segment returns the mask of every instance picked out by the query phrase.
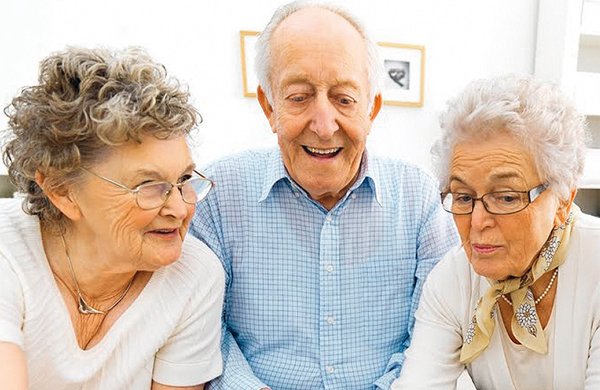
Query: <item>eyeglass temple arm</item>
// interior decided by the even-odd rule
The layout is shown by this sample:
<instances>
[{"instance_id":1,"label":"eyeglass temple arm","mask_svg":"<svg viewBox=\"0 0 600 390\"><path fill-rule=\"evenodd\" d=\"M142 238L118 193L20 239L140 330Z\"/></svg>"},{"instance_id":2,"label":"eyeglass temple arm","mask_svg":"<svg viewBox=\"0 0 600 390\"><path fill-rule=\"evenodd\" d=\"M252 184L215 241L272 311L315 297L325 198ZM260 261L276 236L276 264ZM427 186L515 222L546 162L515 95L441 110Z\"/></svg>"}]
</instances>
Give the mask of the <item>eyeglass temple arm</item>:
<instances>
[{"instance_id":1,"label":"eyeglass temple arm","mask_svg":"<svg viewBox=\"0 0 600 390\"><path fill-rule=\"evenodd\" d=\"M136 193L138 189L133 189L126 187L126 186L111 179L98 174L82 166L80 168L93 175L116 186L123 189L129 191L127 192Z\"/></svg>"},{"instance_id":2,"label":"eyeglass temple arm","mask_svg":"<svg viewBox=\"0 0 600 390\"><path fill-rule=\"evenodd\" d=\"M211 182L212 186L215 186L216 184L216 182L210 178L204 175L198 171L194 169L193 172L195 173L203 179L208 181Z\"/></svg>"},{"instance_id":3,"label":"eyeglass temple arm","mask_svg":"<svg viewBox=\"0 0 600 390\"><path fill-rule=\"evenodd\" d=\"M544 183L534 188L530 191L528 193L529 201L530 203L534 201L545 189L547 189L548 186L549 185Z\"/></svg>"}]
</instances>

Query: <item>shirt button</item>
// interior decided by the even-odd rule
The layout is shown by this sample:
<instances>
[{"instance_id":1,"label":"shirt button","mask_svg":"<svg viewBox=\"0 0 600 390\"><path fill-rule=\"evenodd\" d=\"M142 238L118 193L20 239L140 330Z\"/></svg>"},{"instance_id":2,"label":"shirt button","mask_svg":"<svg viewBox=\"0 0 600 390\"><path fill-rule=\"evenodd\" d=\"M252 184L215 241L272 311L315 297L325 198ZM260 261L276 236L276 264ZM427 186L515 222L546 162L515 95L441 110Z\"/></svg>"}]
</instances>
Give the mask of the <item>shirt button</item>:
<instances>
[{"instance_id":1,"label":"shirt button","mask_svg":"<svg viewBox=\"0 0 600 390\"><path fill-rule=\"evenodd\" d=\"M327 272L332 273L333 271L333 265L329 264L331 265L327 265L326 268Z\"/></svg>"},{"instance_id":2,"label":"shirt button","mask_svg":"<svg viewBox=\"0 0 600 390\"><path fill-rule=\"evenodd\" d=\"M327 319L327 323L331 325L332 324L334 323L334 320L332 316L329 316Z\"/></svg>"},{"instance_id":3,"label":"shirt button","mask_svg":"<svg viewBox=\"0 0 600 390\"><path fill-rule=\"evenodd\" d=\"M328 222L331 222L333 218L331 215L329 215L326 217L326 221Z\"/></svg>"},{"instance_id":4,"label":"shirt button","mask_svg":"<svg viewBox=\"0 0 600 390\"><path fill-rule=\"evenodd\" d=\"M334 367L332 366L328 366L326 369L329 374L332 374L334 371Z\"/></svg>"},{"instance_id":5,"label":"shirt button","mask_svg":"<svg viewBox=\"0 0 600 390\"><path fill-rule=\"evenodd\" d=\"M358 196L354 193L352 193L351 196L352 199L356 199L357 197Z\"/></svg>"},{"instance_id":6,"label":"shirt button","mask_svg":"<svg viewBox=\"0 0 600 390\"><path fill-rule=\"evenodd\" d=\"M294 192L294 196L297 198L299 198L301 196L299 192Z\"/></svg>"}]
</instances>

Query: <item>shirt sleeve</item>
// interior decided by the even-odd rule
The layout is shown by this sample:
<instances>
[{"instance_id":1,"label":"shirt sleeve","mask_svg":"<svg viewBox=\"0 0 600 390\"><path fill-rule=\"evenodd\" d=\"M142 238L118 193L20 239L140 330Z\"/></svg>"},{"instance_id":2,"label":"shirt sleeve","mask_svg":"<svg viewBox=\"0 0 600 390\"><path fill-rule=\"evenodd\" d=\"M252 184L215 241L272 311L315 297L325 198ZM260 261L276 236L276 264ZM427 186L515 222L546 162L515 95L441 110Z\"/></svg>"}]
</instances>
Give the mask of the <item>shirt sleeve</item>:
<instances>
[{"instance_id":1,"label":"shirt sleeve","mask_svg":"<svg viewBox=\"0 0 600 390\"><path fill-rule=\"evenodd\" d=\"M224 367L223 374L211 382L210 387L211 390L258 390L269 387L256 377L231 333L224 327L223 332L222 349L224 361Z\"/></svg>"},{"instance_id":2,"label":"shirt sleeve","mask_svg":"<svg viewBox=\"0 0 600 390\"><path fill-rule=\"evenodd\" d=\"M222 332L221 349L223 357L223 374L210 383L210 390L257 390L269 387L255 376L247 360L240 349L235 339L229 330L226 321L227 317L228 299L227 293L231 279L231 255L224 244L216 190L208 195L198 206L190 227L190 233L205 243L217 255L225 271L225 288L224 309L222 315Z\"/></svg>"},{"instance_id":3,"label":"shirt sleeve","mask_svg":"<svg viewBox=\"0 0 600 390\"><path fill-rule=\"evenodd\" d=\"M21 283L5 256L0 249L0 341L12 343L17 345L23 349L24 347L24 338L22 330L24 319L24 300Z\"/></svg>"},{"instance_id":4,"label":"shirt sleeve","mask_svg":"<svg viewBox=\"0 0 600 390\"><path fill-rule=\"evenodd\" d=\"M408 325L408 337L403 344L401 350L397 353L393 354L387 365L384 375L375 382L376 389L390 390L391 383L400 375L404 361L404 352L410 344L415 321L415 313L418 307L422 289L428 274L449 250L460 243L458 233L451 215L443 210L438 189L435 180L425 173L421 173L421 195L423 199L421 214L423 218L419 228L417 244L417 268L415 272L415 285L410 308L410 313Z\"/></svg>"},{"instance_id":5,"label":"shirt sleeve","mask_svg":"<svg viewBox=\"0 0 600 390\"><path fill-rule=\"evenodd\" d=\"M416 322L410 346L405 354L405 359L400 378L393 383L391 389L418 390L455 389L458 379L465 367L460 362L460 349L462 345L462 337L460 321L456 313L461 306L460 293L450 289L449 286L459 286L461 282L456 277L456 273L449 265L453 259L451 254L432 272L424 286L421 302L416 314Z\"/></svg>"},{"instance_id":6,"label":"shirt sleeve","mask_svg":"<svg viewBox=\"0 0 600 390\"><path fill-rule=\"evenodd\" d=\"M197 290L192 295L179 323L170 337L156 355L154 367L153 378L158 383L174 386L191 386L205 383L221 374L222 370L222 361L220 349L221 327L221 313L224 289L224 277L220 267L207 268L206 276L197 286ZM202 254L204 256L213 254L207 251ZM218 264L216 257L213 264Z\"/></svg>"}]
</instances>

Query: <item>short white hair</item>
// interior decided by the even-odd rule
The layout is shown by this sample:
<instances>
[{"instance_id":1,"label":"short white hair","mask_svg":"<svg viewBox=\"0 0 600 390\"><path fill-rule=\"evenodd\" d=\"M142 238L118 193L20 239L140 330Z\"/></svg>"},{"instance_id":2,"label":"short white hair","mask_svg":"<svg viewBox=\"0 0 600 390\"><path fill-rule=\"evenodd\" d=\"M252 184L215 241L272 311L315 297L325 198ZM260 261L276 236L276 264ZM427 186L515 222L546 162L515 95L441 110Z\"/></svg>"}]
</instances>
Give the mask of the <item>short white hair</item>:
<instances>
[{"instance_id":1,"label":"short white hair","mask_svg":"<svg viewBox=\"0 0 600 390\"><path fill-rule=\"evenodd\" d=\"M547 183L559 198L568 199L571 191L577 188L577 183L583 172L588 137L584 117L578 113L573 104L554 84L537 80L531 77L519 78L512 75L483 80L477 80L470 83L462 93L447 103L447 111L439 117L443 135L432 147L434 167L443 191L449 187L449 173L453 150L457 142L472 141L483 141L498 133L510 134L522 143L532 155L536 170L543 183Z\"/></svg>"},{"instance_id":2,"label":"short white hair","mask_svg":"<svg viewBox=\"0 0 600 390\"><path fill-rule=\"evenodd\" d=\"M270 77L273 70L272 65L271 39L274 32L283 20L295 12L308 8L320 8L334 13L340 16L350 23L359 33L362 37L366 46L367 60L367 74L369 86L369 93L368 98L371 106L376 95L380 92L383 74L383 67L379 59L378 51L376 43L371 38L360 21L349 12L338 6L318 0L297 0L282 6L276 10L268 24L260 35L256 44L256 48L255 67L259 84L265 93L269 102L273 103L273 97Z\"/></svg>"}]
</instances>

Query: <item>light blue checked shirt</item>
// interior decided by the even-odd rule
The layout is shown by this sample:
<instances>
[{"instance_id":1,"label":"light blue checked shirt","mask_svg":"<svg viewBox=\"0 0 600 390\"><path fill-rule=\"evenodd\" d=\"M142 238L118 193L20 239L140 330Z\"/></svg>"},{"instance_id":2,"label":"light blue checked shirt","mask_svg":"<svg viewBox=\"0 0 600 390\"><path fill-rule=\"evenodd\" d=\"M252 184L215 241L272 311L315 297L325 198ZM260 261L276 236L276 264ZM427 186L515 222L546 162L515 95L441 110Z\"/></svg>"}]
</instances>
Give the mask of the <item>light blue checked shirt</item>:
<instances>
[{"instance_id":1,"label":"light blue checked shirt","mask_svg":"<svg viewBox=\"0 0 600 390\"><path fill-rule=\"evenodd\" d=\"M432 177L416 166L395 160L371 157L365 152L359 177L342 200L329 212L292 181L284 167L279 149L243 152L212 164L203 171L217 182L217 186L199 206L190 228L192 234L206 242L222 261L226 274L226 291L222 348L224 363L224 375L211 383L210 389L240 390L259 389L268 386L275 390L358 389L387 389L399 374L409 342L422 285L429 271L451 247L459 242L451 216L442 210L436 185Z\"/></svg>"}]
</instances>

